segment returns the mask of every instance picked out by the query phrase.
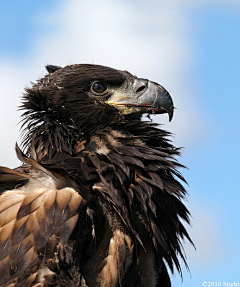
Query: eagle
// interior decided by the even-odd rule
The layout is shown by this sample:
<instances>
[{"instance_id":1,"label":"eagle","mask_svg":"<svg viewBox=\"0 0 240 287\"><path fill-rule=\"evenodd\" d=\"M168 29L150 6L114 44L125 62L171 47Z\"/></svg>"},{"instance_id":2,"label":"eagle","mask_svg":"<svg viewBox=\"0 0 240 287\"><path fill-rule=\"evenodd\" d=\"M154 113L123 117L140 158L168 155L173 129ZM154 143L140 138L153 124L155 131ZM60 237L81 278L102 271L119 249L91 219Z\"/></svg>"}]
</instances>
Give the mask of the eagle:
<instances>
[{"instance_id":1,"label":"eagle","mask_svg":"<svg viewBox=\"0 0 240 287\"><path fill-rule=\"evenodd\" d=\"M52 65L46 66L47 74L25 90L20 108L23 112L22 117L22 141L20 147L16 144L16 154L23 164L15 169L0 167L0 287L42 286L123 287L171 287L169 274L177 270L182 276L179 258L187 265L186 258L182 245L182 240L192 241L184 225L190 223L190 214L184 203L186 192L184 185L185 179L178 170L183 167L177 160L181 150L173 145L170 139L171 134L150 120L150 115L167 113L171 122L174 110L173 100L167 90L155 82L135 76L128 72L94 64L76 64L63 67Z\"/></svg>"}]
</instances>

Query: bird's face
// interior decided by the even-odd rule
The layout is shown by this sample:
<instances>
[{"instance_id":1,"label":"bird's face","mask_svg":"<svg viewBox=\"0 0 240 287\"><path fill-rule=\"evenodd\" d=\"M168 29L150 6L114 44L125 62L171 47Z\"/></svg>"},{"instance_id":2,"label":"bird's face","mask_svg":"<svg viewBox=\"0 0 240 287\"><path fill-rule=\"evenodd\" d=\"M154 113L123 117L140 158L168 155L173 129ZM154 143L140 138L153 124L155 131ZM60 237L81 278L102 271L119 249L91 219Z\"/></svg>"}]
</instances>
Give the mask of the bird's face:
<instances>
[{"instance_id":1,"label":"bird's face","mask_svg":"<svg viewBox=\"0 0 240 287\"><path fill-rule=\"evenodd\" d=\"M79 114L81 109L90 112L95 110L95 108L105 110L109 117L111 113L118 113L122 115L136 114L140 115L144 113L153 114L168 113L170 121L172 119L174 107L173 102L169 94L161 85L145 79L138 78L125 71L121 71L98 65L89 65L83 64L81 65L76 65L68 66L64 68L56 67L56 71L50 74L47 84L53 81L55 86L59 89L61 95L61 89L67 93L62 101L59 101L61 97L58 97L56 104L59 104L63 107L76 110L79 106ZM73 100L75 105L67 105L67 103L71 103ZM91 110L88 110L89 106Z\"/></svg>"}]
</instances>

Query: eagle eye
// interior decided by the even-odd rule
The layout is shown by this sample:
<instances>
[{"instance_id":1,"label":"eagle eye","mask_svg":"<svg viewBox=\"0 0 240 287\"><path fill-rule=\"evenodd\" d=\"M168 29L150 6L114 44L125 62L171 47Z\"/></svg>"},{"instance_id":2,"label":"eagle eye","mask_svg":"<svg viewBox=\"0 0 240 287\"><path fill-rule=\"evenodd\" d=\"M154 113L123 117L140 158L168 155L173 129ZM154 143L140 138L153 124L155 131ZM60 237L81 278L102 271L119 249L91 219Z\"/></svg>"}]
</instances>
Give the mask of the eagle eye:
<instances>
[{"instance_id":1,"label":"eagle eye","mask_svg":"<svg viewBox=\"0 0 240 287\"><path fill-rule=\"evenodd\" d=\"M102 93L106 92L107 88L107 85L105 83L101 82L95 82L93 83L91 88L93 93L99 95L104 94Z\"/></svg>"}]
</instances>

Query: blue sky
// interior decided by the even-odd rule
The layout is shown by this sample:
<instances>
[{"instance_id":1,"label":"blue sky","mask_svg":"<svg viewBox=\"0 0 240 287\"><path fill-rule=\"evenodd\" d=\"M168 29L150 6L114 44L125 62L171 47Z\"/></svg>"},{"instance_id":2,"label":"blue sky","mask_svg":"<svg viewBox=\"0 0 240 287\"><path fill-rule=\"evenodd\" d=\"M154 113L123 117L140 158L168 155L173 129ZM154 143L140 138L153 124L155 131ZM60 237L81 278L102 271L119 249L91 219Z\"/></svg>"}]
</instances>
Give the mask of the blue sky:
<instances>
[{"instance_id":1,"label":"blue sky","mask_svg":"<svg viewBox=\"0 0 240 287\"><path fill-rule=\"evenodd\" d=\"M180 161L190 169L181 171L189 183L188 190L189 194L187 204L192 214L192 226L189 230L197 249L196 251L186 244L186 251L191 275L183 268L183 282L177 273L173 278L173 286L199 287L204 281L222 282L240 282L240 250L239 246L240 238L239 224L240 220L239 206L240 202L239 150L240 140L239 130L240 82L240 5L237 1L218 1L210 0L190 2L186 0L158 1L99 1L95 0L83 1L28 1L21 2L15 0L0 2L0 78L1 98L0 115L0 164L12 167L18 165L14 152L14 144L19 138L19 117L20 113L16 111L24 88L45 73L44 68L46 64L64 65L84 62L101 64L127 70L140 77L145 77L160 83L171 92L177 108L173 121L169 124L163 116L152 117L154 121L165 124L165 128L175 133L174 143L185 148Z\"/></svg>"}]
</instances>

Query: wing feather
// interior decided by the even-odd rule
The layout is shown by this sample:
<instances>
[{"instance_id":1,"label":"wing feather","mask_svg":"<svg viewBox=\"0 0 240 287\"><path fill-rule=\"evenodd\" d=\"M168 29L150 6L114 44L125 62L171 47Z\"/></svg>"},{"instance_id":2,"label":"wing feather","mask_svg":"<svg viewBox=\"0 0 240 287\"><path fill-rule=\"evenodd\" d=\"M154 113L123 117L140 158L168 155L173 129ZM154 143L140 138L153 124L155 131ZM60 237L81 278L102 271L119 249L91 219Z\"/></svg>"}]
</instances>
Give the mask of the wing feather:
<instances>
[{"instance_id":1,"label":"wing feather","mask_svg":"<svg viewBox=\"0 0 240 287\"><path fill-rule=\"evenodd\" d=\"M48 260L56 251L59 244L63 246L67 244L72 233L78 221L80 208L86 203L76 190L70 187L57 188L57 184L54 184L55 175L50 177L51 173L38 169L37 173L33 172L33 176L28 177L29 182L20 188L6 191L0 197L0 286L31 286L37 275L36 270L43 260ZM7 168L8 176L11 177L11 172ZM19 175L13 172L14 179Z\"/></svg>"}]
</instances>

